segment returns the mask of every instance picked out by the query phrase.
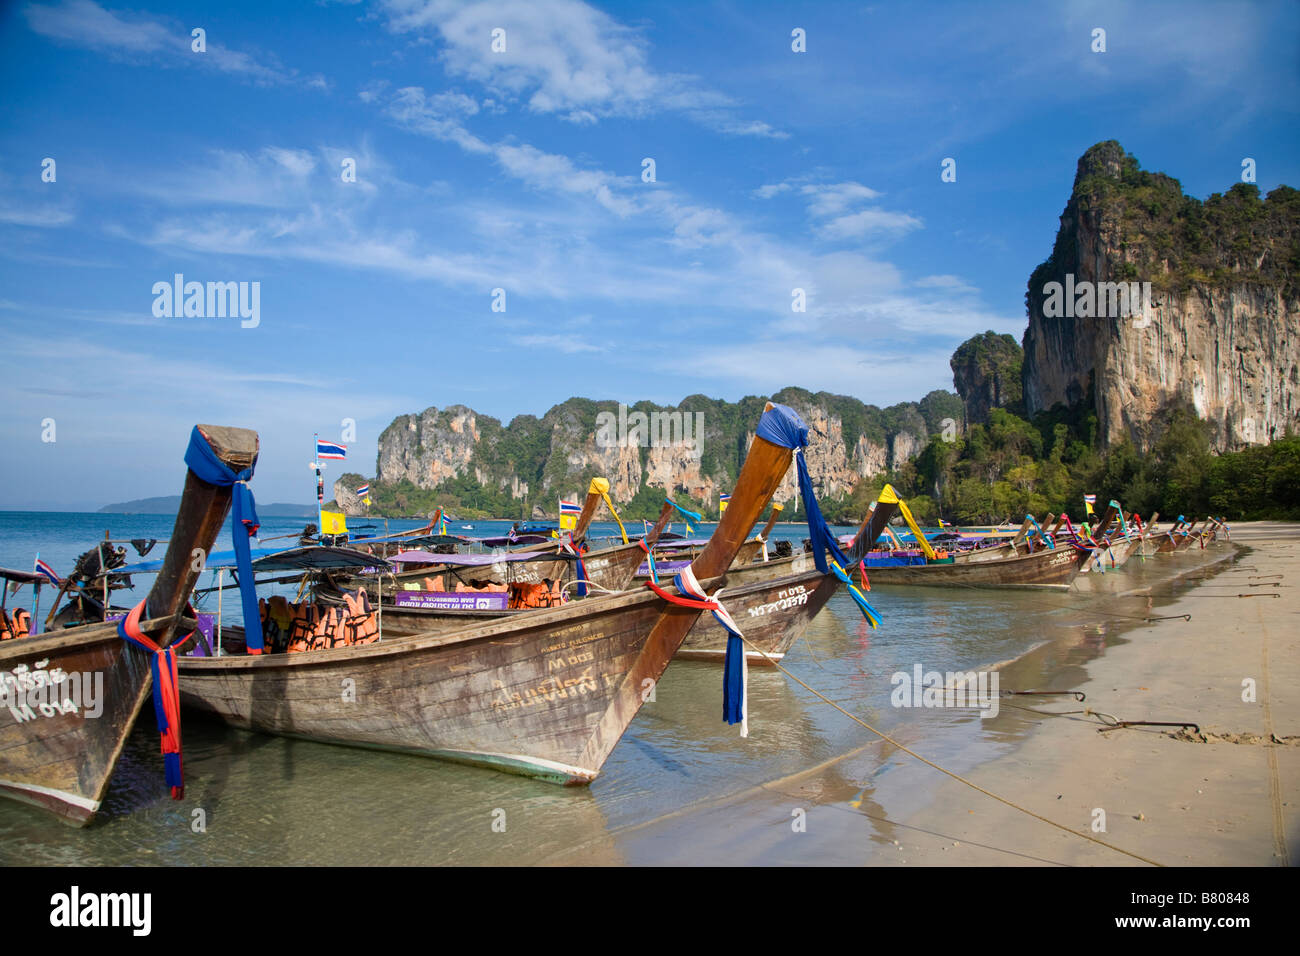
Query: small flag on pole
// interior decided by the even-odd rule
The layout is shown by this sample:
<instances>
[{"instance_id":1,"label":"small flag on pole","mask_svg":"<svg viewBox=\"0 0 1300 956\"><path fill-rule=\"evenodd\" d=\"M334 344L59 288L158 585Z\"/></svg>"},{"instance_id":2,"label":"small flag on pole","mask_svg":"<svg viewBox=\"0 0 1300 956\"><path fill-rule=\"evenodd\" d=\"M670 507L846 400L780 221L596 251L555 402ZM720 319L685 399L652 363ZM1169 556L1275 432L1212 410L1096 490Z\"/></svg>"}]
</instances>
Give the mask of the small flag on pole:
<instances>
[{"instance_id":1,"label":"small flag on pole","mask_svg":"<svg viewBox=\"0 0 1300 956\"><path fill-rule=\"evenodd\" d=\"M582 508L578 503L561 500L559 502L559 522L560 530L576 530L577 517L581 514Z\"/></svg>"},{"instance_id":2,"label":"small flag on pole","mask_svg":"<svg viewBox=\"0 0 1300 956\"><path fill-rule=\"evenodd\" d=\"M346 460L347 446L340 443L327 440L317 439L316 448L317 457L320 459L335 460Z\"/></svg>"},{"instance_id":3,"label":"small flag on pole","mask_svg":"<svg viewBox=\"0 0 1300 956\"><path fill-rule=\"evenodd\" d=\"M61 585L61 578L56 574L48 563L38 557L35 561L34 572L43 576L50 580L54 585Z\"/></svg>"},{"instance_id":4,"label":"small flag on pole","mask_svg":"<svg viewBox=\"0 0 1300 956\"><path fill-rule=\"evenodd\" d=\"M1097 498L1095 494L1085 494L1084 497L1086 514L1090 515L1095 513L1093 507L1096 503Z\"/></svg>"},{"instance_id":5,"label":"small flag on pole","mask_svg":"<svg viewBox=\"0 0 1300 956\"><path fill-rule=\"evenodd\" d=\"M719 515L723 514L728 506L731 495L729 494L719 494Z\"/></svg>"},{"instance_id":6,"label":"small flag on pole","mask_svg":"<svg viewBox=\"0 0 1300 956\"><path fill-rule=\"evenodd\" d=\"M355 495L359 498L365 498L368 494L370 490L370 484L364 484L356 490Z\"/></svg>"}]
</instances>

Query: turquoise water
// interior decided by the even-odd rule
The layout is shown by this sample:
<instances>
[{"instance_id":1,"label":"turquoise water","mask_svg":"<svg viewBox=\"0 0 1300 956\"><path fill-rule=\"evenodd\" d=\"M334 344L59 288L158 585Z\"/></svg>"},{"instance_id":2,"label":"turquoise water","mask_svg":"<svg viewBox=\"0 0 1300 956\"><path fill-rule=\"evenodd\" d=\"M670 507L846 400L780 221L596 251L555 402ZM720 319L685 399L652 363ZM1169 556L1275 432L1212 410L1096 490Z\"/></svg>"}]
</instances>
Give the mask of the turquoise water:
<instances>
[{"instance_id":1,"label":"turquoise water","mask_svg":"<svg viewBox=\"0 0 1300 956\"><path fill-rule=\"evenodd\" d=\"M590 788L571 789L429 759L247 734L192 715L184 723L186 794L181 802L166 798L154 721L146 711L128 742L99 820L87 830L75 831L29 807L0 799L0 864L521 864L560 861L633 862L713 862L680 810L709 805L848 754L855 755L806 783L788 785L813 800L863 808L864 844L889 832L873 820L907 808L876 804L877 786L918 772L869 746L875 738L777 670L750 669L750 738L721 722L721 669L709 664L674 662ZM876 589L869 596L884 622L872 631L841 590L785 658L790 673L873 724L959 771L1010 747L1026 726L1024 713L1009 708L986 722L970 711L896 709L890 705L891 675L916 665L948 672L987 667L1044 645L1008 672L1003 687L1073 687L1083 677L1080 665L1120 639L1128 617L1145 613L1146 603L1107 596L1206 560L1210 552L1170 556L1092 579L1078 592L953 591L931 588ZM168 534L169 517L0 513L0 565L28 567L37 545L60 572L108 526L118 538ZM265 535L300 531L302 519L269 519ZM925 776L919 774L905 801L925 800ZM860 860L864 847L845 847L843 861ZM755 852L734 862L782 862ZM492 829L496 811L505 811L506 832ZM807 530L786 525L781 536L799 539ZM493 522L474 522L476 535L496 529ZM741 803L737 826L750 826ZM653 823L654 840L637 837Z\"/></svg>"}]
</instances>

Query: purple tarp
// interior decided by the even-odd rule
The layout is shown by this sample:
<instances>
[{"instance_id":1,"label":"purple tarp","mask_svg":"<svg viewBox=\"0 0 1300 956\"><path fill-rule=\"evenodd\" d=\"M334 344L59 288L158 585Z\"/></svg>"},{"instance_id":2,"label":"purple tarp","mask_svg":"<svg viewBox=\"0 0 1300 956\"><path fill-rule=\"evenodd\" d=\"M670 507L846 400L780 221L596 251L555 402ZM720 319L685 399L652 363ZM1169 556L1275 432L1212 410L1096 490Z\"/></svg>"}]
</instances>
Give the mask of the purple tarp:
<instances>
[{"instance_id":1,"label":"purple tarp","mask_svg":"<svg viewBox=\"0 0 1300 956\"><path fill-rule=\"evenodd\" d=\"M501 554L436 554L424 551L412 551L399 553L388 560L393 563L427 563L466 566L489 566L500 563L512 563L541 560L552 560L566 556L547 552L505 553Z\"/></svg>"}]
</instances>

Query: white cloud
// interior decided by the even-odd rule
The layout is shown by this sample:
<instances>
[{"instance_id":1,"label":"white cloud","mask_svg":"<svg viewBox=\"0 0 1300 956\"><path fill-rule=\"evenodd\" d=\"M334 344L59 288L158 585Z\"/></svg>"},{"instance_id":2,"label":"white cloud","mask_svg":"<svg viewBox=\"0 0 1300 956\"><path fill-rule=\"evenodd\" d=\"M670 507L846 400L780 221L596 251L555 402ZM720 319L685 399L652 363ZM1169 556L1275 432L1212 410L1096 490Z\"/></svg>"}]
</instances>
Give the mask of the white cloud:
<instances>
[{"instance_id":1,"label":"white cloud","mask_svg":"<svg viewBox=\"0 0 1300 956\"><path fill-rule=\"evenodd\" d=\"M740 119L730 97L704 87L694 75L659 73L649 63L648 45L639 32L625 26L604 12L578 0L499 0L465 3L454 0L387 0L388 27L396 33L436 39L440 44L439 58L448 74L477 83L503 101L523 101L533 113L553 115L583 126L610 117L641 117L663 112L682 112L696 122L725 135L782 139L788 135L761 121ZM505 51L493 51L493 30L505 30Z\"/></svg>"},{"instance_id":2,"label":"white cloud","mask_svg":"<svg viewBox=\"0 0 1300 956\"><path fill-rule=\"evenodd\" d=\"M850 181L836 184L807 184L802 186L800 192L807 198L810 215L821 218L839 215L853 204L878 198L881 194L875 190L856 182Z\"/></svg>"},{"instance_id":3,"label":"white cloud","mask_svg":"<svg viewBox=\"0 0 1300 956\"><path fill-rule=\"evenodd\" d=\"M824 238L831 239L857 238L884 233L900 233L919 228L923 225L919 219L906 214L874 209L867 209L833 219L819 227L818 231Z\"/></svg>"},{"instance_id":4,"label":"white cloud","mask_svg":"<svg viewBox=\"0 0 1300 956\"><path fill-rule=\"evenodd\" d=\"M115 13L90 0L65 0L60 5L30 3L23 11L29 26L36 33L63 44L99 51L118 59L150 61L164 66L190 66L215 69L261 85L294 84L322 90L328 88L328 82L318 74L304 76L281 65L269 54L254 55L225 46L214 36L205 37L205 52L193 52L190 28L133 13Z\"/></svg>"}]
</instances>

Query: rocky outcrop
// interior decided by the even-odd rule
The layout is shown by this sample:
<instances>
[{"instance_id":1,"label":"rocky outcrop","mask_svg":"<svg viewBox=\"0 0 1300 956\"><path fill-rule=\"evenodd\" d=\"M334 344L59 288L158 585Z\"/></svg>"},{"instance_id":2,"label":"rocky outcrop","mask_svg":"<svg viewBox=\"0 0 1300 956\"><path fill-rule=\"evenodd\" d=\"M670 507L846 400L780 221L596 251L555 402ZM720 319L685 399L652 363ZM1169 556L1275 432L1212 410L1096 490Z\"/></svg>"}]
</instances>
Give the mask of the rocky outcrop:
<instances>
[{"instance_id":1,"label":"rocky outcrop","mask_svg":"<svg viewBox=\"0 0 1300 956\"><path fill-rule=\"evenodd\" d=\"M1212 444L1219 452L1268 442L1300 424L1300 192L1283 185L1261 200L1254 184L1239 183L1203 202L1184 195L1176 178L1146 172L1114 141L1095 145L1079 161L1072 195L1066 206L1052 255L1030 278L1026 299L1030 323L1024 337L1023 392L1029 414L1057 405L1089 405L1099 421L1099 438L1105 446L1127 439L1144 449L1159 435L1164 414L1174 405L1187 404L1212 425Z\"/></svg>"},{"instance_id":2,"label":"rocky outcrop","mask_svg":"<svg viewBox=\"0 0 1300 956\"><path fill-rule=\"evenodd\" d=\"M380 436L374 487L455 490L466 507L478 508L470 499L481 497L464 483L495 490L494 502L517 501L516 513L553 513L557 497L581 500L593 475L608 478L615 502L626 503L647 490L713 504L732 487L764 400L752 396L735 404L693 395L674 408L641 403L630 407L575 398L549 409L541 418L520 415L507 426L461 405L398 417ZM797 409L810 427L810 442L805 454L821 495L838 496L848 494L861 478L875 476L917 454L924 445L928 422L916 403L907 403L884 410L847 397L787 388L772 398ZM778 499L793 500L797 486L793 468L778 493Z\"/></svg>"},{"instance_id":3,"label":"rocky outcrop","mask_svg":"<svg viewBox=\"0 0 1300 956\"><path fill-rule=\"evenodd\" d=\"M967 340L958 347L950 361L955 387L962 400L965 421L970 424L987 424L992 408L1019 409L1022 398L1022 372L1023 350L1011 335L998 334L990 330Z\"/></svg>"}]
</instances>

